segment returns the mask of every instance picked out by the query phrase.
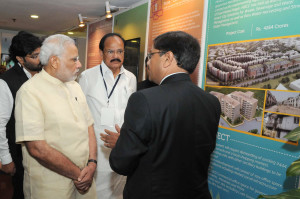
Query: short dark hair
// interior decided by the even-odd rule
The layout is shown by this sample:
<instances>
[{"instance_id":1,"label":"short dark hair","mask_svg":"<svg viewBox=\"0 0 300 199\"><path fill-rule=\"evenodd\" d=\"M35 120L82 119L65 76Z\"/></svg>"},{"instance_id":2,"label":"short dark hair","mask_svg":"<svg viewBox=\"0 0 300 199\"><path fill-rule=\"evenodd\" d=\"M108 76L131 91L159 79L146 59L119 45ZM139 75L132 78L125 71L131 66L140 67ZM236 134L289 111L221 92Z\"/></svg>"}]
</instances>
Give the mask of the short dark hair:
<instances>
[{"instance_id":1,"label":"short dark hair","mask_svg":"<svg viewBox=\"0 0 300 199\"><path fill-rule=\"evenodd\" d=\"M177 65L181 68L185 69L187 71L191 74L195 69L199 61L200 55L200 46L198 40L189 34L182 31L171 31L160 35L154 39L154 48L159 50L165 52L171 51L174 55L177 62Z\"/></svg>"},{"instance_id":2,"label":"short dark hair","mask_svg":"<svg viewBox=\"0 0 300 199\"><path fill-rule=\"evenodd\" d=\"M17 56L24 57L29 54L31 54L31 53L42 45L42 41L37 37L30 33L24 31L20 31L17 35L13 37L11 45L9 49L10 59L14 61L16 63L18 62L16 58Z\"/></svg>"},{"instance_id":3,"label":"short dark hair","mask_svg":"<svg viewBox=\"0 0 300 199\"><path fill-rule=\"evenodd\" d=\"M124 46L125 48L125 41L124 39L120 34L116 33L109 33L105 35L104 35L101 40L99 44L99 48L102 52L104 50L104 46L105 40L109 37L117 36L118 37L123 41Z\"/></svg>"}]
</instances>

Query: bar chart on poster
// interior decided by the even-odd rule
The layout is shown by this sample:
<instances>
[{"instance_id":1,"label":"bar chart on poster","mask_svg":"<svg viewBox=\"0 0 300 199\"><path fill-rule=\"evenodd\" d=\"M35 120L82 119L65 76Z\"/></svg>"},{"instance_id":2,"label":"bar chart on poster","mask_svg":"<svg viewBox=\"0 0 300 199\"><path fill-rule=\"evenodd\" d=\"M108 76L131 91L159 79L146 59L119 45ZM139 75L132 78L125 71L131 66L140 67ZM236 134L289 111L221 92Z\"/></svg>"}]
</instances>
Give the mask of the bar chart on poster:
<instances>
[{"instance_id":1,"label":"bar chart on poster","mask_svg":"<svg viewBox=\"0 0 300 199\"><path fill-rule=\"evenodd\" d=\"M298 187L299 183L297 177L286 177L286 171L293 161L299 159L300 149L298 142L289 140L283 137L299 126L300 106L300 28L298 20L300 16L300 1L296 0L210 0L207 5L208 9L203 70L202 88L214 95L219 99L222 108L216 148L212 157L209 176L209 186L213 199L243 198L256 198L260 195L272 195L287 191Z\"/></svg>"}]
</instances>

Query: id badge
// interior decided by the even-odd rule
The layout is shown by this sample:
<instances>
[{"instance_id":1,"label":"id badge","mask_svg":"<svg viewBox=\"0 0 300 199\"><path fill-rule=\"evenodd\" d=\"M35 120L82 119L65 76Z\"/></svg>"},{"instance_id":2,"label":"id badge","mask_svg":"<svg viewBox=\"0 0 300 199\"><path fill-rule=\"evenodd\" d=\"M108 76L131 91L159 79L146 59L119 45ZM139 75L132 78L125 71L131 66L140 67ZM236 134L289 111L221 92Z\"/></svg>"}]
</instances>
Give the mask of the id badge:
<instances>
[{"instance_id":1,"label":"id badge","mask_svg":"<svg viewBox=\"0 0 300 199\"><path fill-rule=\"evenodd\" d=\"M101 109L101 122L100 120L101 125L112 126L114 126L114 108L105 107Z\"/></svg>"}]
</instances>

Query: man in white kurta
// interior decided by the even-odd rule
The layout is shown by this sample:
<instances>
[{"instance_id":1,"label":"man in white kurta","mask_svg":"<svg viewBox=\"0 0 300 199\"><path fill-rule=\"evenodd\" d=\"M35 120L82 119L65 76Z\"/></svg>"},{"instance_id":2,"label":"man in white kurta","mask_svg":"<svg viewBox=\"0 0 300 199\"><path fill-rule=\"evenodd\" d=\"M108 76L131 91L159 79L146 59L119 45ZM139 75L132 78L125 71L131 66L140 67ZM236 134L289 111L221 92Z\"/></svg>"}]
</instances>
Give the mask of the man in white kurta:
<instances>
[{"instance_id":1,"label":"man in white kurta","mask_svg":"<svg viewBox=\"0 0 300 199\"><path fill-rule=\"evenodd\" d=\"M72 199L79 199L84 198L89 199L96 198L95 183L92 183L93 179L93 175L96 167L96 143L92 126L94 122L91 115L84 95L78 83L74 81L81 65L78 59L78 51L72 40L60 35L56 36L45 41L41 49L40 59L45 66L43 70L24 84L17 93L15 113L16 121L16 142L22 144L24 172L24 194L26 199L51 199L55 198ZM57 39L66 40L61 44L66 46L64 46L62 55L51 54L49 49L56 45L61 45ZM80 180L85 181L88 175L87 185L80 184ZM52 43L52 46L45 45L45 43ZM52 52L58 51L56 47Z\"/></svg>"},{"instance_id":2,"label":"man in white kurta","mask_svg":"<svg viewBox=\"0 0 300 199\"><path fill-rule=\"evenodd\" d=\"M102 41L102 50L100 41L100 49L102 53L103 59L101 64L87 70L82 73L79 79L79 83L86 97L86 99L95 121L94 126L97 142L97 146L98 162L95 176L97 193L99 199L121 199L126 179L125 177L117 174L111 170L109 163L109 157L111 149L106 147L100 139L100 133L104 133L104 129L115 131L115 124L121 126L124 120L123 118L128 99L131 94L136 91L136 77L130 72L125 69L122 65L124 58L124 44L121 38L117 34L111 33L103 37L104 41ZM116 60L114 64L112 60Z\"/></svg>"}]
</instances>

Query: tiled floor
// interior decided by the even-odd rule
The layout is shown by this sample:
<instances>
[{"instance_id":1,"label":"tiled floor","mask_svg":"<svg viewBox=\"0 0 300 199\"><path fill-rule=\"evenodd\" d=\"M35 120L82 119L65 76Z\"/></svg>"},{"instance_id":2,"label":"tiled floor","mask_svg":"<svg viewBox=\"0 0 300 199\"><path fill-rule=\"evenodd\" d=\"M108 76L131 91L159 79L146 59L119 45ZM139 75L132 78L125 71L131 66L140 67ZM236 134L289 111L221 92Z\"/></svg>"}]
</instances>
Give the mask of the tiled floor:
<instances>
[{"instance_id":1,"label":"tiled floor","mask_svg":"<svg viewBox=\"0 0 300 199\"><path fill-rule=\"evenodd\" d=\"M0 173L0 199L10 199L12 198L12 194L13 190L11 183L11 176L5 174L1 172Z\"/></svg>"}]
</instances>

